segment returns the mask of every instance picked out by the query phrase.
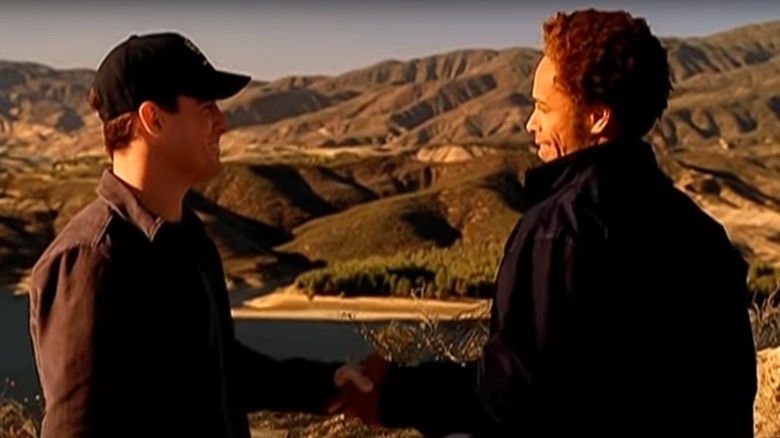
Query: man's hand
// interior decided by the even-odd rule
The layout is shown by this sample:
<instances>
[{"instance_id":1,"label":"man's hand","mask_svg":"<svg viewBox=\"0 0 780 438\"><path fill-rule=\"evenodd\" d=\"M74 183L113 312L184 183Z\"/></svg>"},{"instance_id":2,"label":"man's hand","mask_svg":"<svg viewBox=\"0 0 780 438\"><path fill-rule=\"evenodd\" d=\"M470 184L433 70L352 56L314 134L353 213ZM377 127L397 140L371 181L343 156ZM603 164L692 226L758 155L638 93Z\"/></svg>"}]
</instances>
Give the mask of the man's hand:
<instances>
[{"instance_id":1,"label":"man's hand","mask_svg":"<svg viewBox=\"0 0 780 438\"><path fill-rule=\"evenodd\" d=\"M357 417L370 426L379 426L378 399L379 392L390 364L377 354L373 354L359 364L347 364L338 369L334 376L335 385L342 389L336 399L328 406L328 414L342 413L349 417Z\"/></svg>"},{"instance_id":2,"label":"man's hand","mask_svg":"<svg viewBox=\"0 0 780 438\"><path fill-rule=\"evenodd\" d=\"M373 382L364 374L361 365L346 364L337 370L334 376L334 380L337 387L342 388L352 385L353 386L363 393L370 393L374 388Z\"/></svg>"}]
</instances>

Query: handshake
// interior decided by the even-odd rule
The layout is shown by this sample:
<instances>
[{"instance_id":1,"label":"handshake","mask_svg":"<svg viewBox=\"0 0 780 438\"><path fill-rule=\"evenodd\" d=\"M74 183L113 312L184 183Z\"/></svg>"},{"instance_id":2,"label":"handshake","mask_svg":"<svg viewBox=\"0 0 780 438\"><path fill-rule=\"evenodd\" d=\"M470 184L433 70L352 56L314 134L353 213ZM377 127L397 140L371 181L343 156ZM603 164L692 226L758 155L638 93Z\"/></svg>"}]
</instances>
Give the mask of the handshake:
<instances>
[{"instance_id":1,"label":"handshake","mask_svg":"<svg viewBox=\"0 0 780 438\"><path fill-rule=\"evenodd\" d=\"M337 395L326 407L326 412L331 415L342 414L349 418L358 418L371 428L381 427L379 412L379 397L381 388L391 364L375 352L358 364L346 364L337 369L334 375L334 382L339 391Z\"/></svg>"},{"instance_id":2,"label":"handshake","mask_svg":"<svg viewBox=\"0 0 780 438\"><path fill-rule=\"evenodd\" d=\"M377 429L384 427L380 418L379 405L380 394L388 371L392 364L375 353L358 364L346 364L337 369L334 376L335 385L341 390L326 408L326 412L331 415L342 414L349 418L358 418L370 428ZM447 432L442 435L434 435L446 438L472 438L472 434L460 432ZM413 427L416 425L410 424L406 427Z\"/></svg>"}]
</instances>

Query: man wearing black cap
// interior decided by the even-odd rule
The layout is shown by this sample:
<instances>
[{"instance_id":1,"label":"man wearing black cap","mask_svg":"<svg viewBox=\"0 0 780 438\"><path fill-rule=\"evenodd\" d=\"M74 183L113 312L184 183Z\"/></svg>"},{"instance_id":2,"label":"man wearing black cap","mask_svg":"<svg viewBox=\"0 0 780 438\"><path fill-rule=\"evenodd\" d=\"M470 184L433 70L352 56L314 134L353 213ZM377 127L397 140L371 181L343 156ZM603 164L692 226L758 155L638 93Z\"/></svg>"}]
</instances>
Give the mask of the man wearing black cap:
<instances>
[{"instance_id":1,"label":"man wearing black cap","mask_svg":"<svg viewBox=\"0 0 780 438\"><path fill-rule=\"evenodd\" d=\"M30 292L30 328L45 406L41 438L173 436L250 437L246 412L262 409L321 412L336 392L334 373L339 365L299 360L276 361L242 346L235 338L220 257L196 215L183 202L189 188L216 175L220 169L219 140L228 127L215 101L235 95L249 83L250 77L216 70L190 40L174 32L131 37L114 48L99 66L89 98L102 121L105 145L113 165L100 177L96 199L75 216L48 247L33 268Z\"/></svg>"}]
</instances>

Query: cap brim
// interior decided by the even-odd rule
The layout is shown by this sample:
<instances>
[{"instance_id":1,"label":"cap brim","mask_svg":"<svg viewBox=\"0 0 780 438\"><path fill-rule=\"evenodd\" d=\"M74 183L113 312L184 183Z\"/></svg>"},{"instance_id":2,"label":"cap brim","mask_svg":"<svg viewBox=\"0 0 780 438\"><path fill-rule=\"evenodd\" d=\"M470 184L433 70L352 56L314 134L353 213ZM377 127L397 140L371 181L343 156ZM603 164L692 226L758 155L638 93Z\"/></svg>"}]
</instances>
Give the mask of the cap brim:
<instances>
[{"instance_id":1,"label":"cap brim","mask_svg":"<svg viewBox=\"0 0 780 438\"><path fill-rule=\"evenodd\" d=\"M199 90L197 90L197 97L206 100L220 100L229 98L237 94L247 86L251 80L251 76L216 70L202 79L203 83Z\"/></svg>"}]
</instances>

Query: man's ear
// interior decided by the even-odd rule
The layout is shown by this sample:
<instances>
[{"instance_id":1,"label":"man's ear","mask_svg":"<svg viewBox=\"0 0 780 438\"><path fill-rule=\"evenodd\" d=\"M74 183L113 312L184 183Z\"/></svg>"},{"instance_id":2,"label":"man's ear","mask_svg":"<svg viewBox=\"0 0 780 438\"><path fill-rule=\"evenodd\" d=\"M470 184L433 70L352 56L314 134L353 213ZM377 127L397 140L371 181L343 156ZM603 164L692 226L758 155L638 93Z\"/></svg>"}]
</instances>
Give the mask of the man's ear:
<instances>
[{"instance_id":1,"label":"man's ear","mask_svg":"<svg viewBox=\"0 0 780 438\"><path fill-rule=\"evenodd\" d=\"M612 120L611 109L605 106L596 106L591 113L591 128L590 132L592 136L597 136L605 134Z\"/></svg>"},{"instance_id":2,"label":"man's ear","mask_svg":"<svg viewBox=\"0 0 780 438\"><path fill-rule=\"evenodd\" d=\"M138 116L144 132L151 137L160 137L163 125L163 118L160 110L153 102L145 101L140 106L138 110Z\"/></svg>"}]
</instances>

